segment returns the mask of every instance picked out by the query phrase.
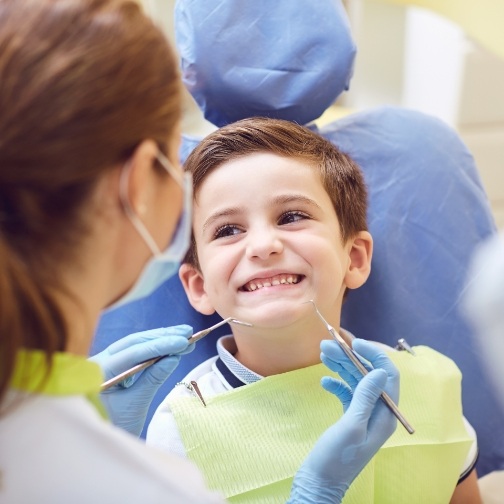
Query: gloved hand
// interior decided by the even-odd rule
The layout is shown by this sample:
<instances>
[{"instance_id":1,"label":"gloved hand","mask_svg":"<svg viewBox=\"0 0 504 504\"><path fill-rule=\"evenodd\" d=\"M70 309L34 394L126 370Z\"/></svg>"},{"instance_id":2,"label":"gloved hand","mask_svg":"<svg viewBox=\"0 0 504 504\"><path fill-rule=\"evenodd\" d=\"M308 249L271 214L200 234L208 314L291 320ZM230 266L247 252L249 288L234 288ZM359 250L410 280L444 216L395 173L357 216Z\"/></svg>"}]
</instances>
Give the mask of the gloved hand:
<instances>
[{"instance_id":1,"label":"gloved hand","mask_svg":"<svg viewBox=\"0 0 504 504\"><path fill-rule=\"evenodd\" d=\"M191 352L194 348L194 344L190 345L187 340L192 334L192 327L185 325L155 329L132 334L115 342L100 353L88 359L99 364L105 374L105 380L109 380L137 364L158 356L169 355L136 375L101 393L100 397L106 408L112 423L137 436L141 435L149 407L158 389L177 367L181 355Z\"/></svg>"},{"instance_id":2,"label":"gloved hand","mask_svg":"<svg viewBox=\"0 0 504 504\"><path fill-rule=\"evenodd\" d=\"M396 418L379 398L381 392L386 391L397 405L399 395L399 372L383 351L373 344L364 340L356 339L352 342L354 350L371 364L368 369L374 368L364 378L334 340L325 340L321 342L321 358L323 363L342 377L347 383L327 376L322 379L322 386L341 400L345 412L342 418L323 433L294 477L289 503L340 503L351 483L395 430L397 423Z\"/></svg>"}]
</instances>

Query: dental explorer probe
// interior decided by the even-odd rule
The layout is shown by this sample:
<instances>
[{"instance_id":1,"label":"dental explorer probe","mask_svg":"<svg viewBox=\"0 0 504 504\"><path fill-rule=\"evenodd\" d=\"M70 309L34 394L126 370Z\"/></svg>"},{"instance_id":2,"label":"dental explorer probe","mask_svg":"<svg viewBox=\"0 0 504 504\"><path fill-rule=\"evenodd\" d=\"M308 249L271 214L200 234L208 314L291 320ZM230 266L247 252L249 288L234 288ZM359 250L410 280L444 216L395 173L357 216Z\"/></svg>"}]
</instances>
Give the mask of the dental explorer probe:
<instances>
[{"instance_id":1,"label":"dental explorer probe","mask_svg":"<svg viewBox=\"0 0 504 504\"><path fill-rule=\"evenodd\" d=\"M129 369L106 381L101 385L100 390L102 392L108 389L135 374L154 364L166 356L160 356L148 360L138 364ZM202 330L192 335L188 340L189 344L195 343L207 335L215 329L227 323L232 323L249 327L253 326L252 324L234 319L233 317L229 317L208 328Z\"/></svg>"},{"instance_id":2,"label":"dental explorer probe","mask_svg":"<svg viewBox=\"0 0 504 504\"><path fill-rule=\"evenodd\" d=\"M364 376L370 372L366 368L362 363L354 351L346 342L338 332L327 322L318 309L314 301L310 300L304 303L312 303L318 316L326 326L326 328L339 345L346 355L352 362L360 372ZM397 406L386 392L382 392L380 397L385 404L402 424L409 434L413 434L415 430L409 423L399 410Z\"/></svg>"}]
</instances>

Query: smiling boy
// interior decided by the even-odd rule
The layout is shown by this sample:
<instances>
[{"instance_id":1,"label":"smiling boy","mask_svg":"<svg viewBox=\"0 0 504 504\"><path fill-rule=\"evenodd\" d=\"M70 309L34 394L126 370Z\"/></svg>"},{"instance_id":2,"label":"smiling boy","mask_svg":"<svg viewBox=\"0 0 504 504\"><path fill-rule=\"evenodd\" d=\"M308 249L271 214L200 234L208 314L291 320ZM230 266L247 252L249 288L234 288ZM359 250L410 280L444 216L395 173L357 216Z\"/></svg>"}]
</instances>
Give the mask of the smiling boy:
<instances>
[{"instance_id":1,"label":"smiling boy","mask_svg":"<svg viewBox=\"0 0 504 504\"><path fill-rule=\"evenodd\" d=\"M201 364L188 375L183 383L195 382L208 407L204 409L187 400L192 395L185 387L176 387L159 407L149 427L147 441L195 459L207 476L229 498L262 501L254 492L276 495L278 503L286 500L284 481L290 474L276 467L285 453L287 461L296 456L297 442L290 434L278 441L285 423L294 423L301 437L308 429L318 436L323 429L317 422L327 409L334 413L331 395L319 397L320 342L330 337L308 301L313 300L321 313L350 342L353 337L340 328L341 309L346 290L360 287L370 275L373 241L366 224L367 196L363 176L357 165L329 142L308 129L286 121L256 118L228 125L207 137L188 158L185 168L193 174L194 198L193 243L179 274L192 307L204 314L216 313L252 323L253 328L232 325L232 334L218 340L217 356ZM453 502L479 502L475 485L475 444L467 457L471 441L463 425L460 400L460 375L452 362L429 349L415 360L396 354L403 375L426 385L417 398L430 413L446 407L446 397L429 398L428 381L446 381L446 393L451 399L452 412L434 428L415 414L415 403L405 416L423 433L409 439L399 432L383 462L378 456L374 475L364 474L353 483L344 502L371 502L379 494L378 502ZM405 463L415 463L415 481L397 501L398 485L389 484L383 473L397 473ZM425 368L424 362L435 362L434 369L441 369L439 376L415 376ZM282 403L294 390L299 394L293 403ZM203 440L210 437L219 441L213 447ZM221 449L227 458L216 464ZM460 475L472 475L457 486ZM435 440L439 450L426 449ZM266 431L279 434L268 439ZM219 471L226 475L221 481Z\"/></svg>"},{"instance_id":2,"label":"smiling boy","mask_svg":"<svg viewBox=\"0 0 504 504\"><path fill-rule=\"evenodd\" d=\"M336 200L336 212L317 171L297 154L296 159L260 151L246 155L240 147L241 156L229 159L200 183L195 172L196 204L194 208L194 234L199 268L195 268L196 258L181 267L180 275L191 303L201 313L210 314L216 311L222 316L254 321L254 329L244 331L235 326L234 338L237 344L236 360L262 376L281 373L321 362L319 343L328 336L322 325L316 323L312 308L302 304L312 298L333 327L338 327L343 296L346 288L356 288L363 284L369 274L373 240L366 229L366 194L361 172L343 153L333 164L341 173L341 183L351 205ZM293 149L298 150L298 140L287 138ZM285 353L285 343L289 342L290 351ZM192 171L190 158L187 167Z\"/></svg>"}]
</instances>

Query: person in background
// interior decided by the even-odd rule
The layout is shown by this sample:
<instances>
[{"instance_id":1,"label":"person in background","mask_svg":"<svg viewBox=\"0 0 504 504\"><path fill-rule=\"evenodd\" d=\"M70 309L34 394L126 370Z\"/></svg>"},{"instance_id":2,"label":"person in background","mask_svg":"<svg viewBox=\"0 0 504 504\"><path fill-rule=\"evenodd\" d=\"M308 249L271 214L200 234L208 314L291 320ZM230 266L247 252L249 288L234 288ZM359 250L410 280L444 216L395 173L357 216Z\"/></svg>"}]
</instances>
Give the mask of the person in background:
<instances>
[{"instance_id":1,"label":"person in background","mask_svg":"<svg viewBox=\"0 0 504 504\"><path fill-rule=\"evenodd\" d=\"M504 376L502 362L504 354L504 229L484 241L475 252L467 277L467 286L462 305L462 312L475 330L475 339L480 351L479 359L482 365L487 372L489 379L498 392L498 405L504 413ZM504 486L504 469L493 471L478 480L485 504L501 503Z\"/></svg>"},{"instance_id":2,"label":"person in background","mask_svg":"<svg viewBox=\"0 0 504 504\"><path fill-rule=\"evenodd\" d=\"M475 252L468 275L468 282L463 304L463 312L476 330L477 340L482 357L482 363L488 371L488 375L499 392L500 406L504 412L504 380L502 364L504 352L504 229L490 238L484 241Z\"/></svg>"}]
</instances>

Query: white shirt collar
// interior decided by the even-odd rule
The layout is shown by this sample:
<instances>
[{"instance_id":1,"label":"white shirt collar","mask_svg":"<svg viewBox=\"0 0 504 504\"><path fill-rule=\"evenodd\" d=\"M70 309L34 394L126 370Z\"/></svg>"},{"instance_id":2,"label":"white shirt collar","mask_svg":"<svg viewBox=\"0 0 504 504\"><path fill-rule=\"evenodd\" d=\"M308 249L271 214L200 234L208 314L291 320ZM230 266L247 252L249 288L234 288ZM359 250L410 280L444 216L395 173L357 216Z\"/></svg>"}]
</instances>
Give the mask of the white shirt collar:
<instances>
[{"instance_id":1,"label":"white shirt collar","mask_svg":"<svg viewBox=\"0 0 504 504\"><path fill-rule=\"evenodd\" d=\"M227 335L218 339L217 344L217 351L220 358L229 370L241 381L246 384L254 383L259 380L264 377L252 371L235 359L234 355L237 351L236 343L232 335Z\"/></svg>"}]
</instances>

